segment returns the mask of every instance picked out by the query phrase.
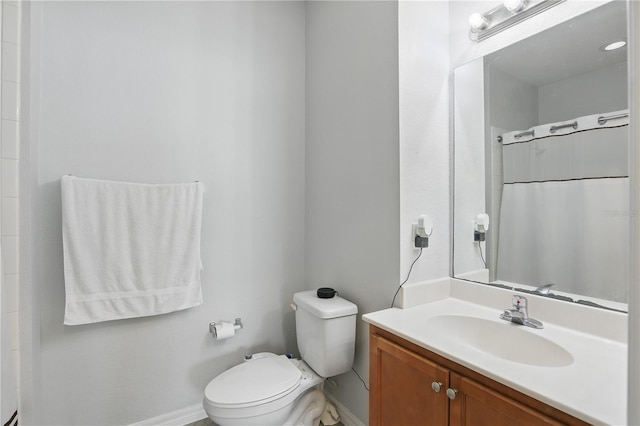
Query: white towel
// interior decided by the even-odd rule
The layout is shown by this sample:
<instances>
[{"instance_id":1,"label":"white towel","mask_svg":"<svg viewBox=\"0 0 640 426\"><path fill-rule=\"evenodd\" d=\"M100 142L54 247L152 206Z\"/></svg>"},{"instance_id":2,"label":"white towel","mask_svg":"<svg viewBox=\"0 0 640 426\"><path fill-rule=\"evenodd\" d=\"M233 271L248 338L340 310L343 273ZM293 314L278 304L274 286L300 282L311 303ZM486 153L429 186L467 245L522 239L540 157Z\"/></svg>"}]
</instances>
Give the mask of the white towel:
<instances>
[{"instance_id":1,"label":"white towel","mask_svg":"<svg viewBox=\"0 0 640 426\"><path fill-rule=\"evenodd\" d=\"M74 325L160 314L189 308L202 303L200 272L202 268L200 253L203 189L202 183L152 185L107 181L65 176L61 179L65 286L66 294L65 325Z\"/></svg>"}]
</instances>

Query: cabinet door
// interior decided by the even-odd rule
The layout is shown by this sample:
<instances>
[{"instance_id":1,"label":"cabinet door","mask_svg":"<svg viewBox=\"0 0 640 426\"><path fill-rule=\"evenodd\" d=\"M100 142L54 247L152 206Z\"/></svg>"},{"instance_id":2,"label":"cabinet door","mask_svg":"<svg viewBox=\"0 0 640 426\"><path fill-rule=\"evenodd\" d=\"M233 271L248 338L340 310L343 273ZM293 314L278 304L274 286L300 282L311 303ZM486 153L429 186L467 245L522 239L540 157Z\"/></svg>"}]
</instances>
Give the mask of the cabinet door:
<instances>
[{"instance_id":1,"label":"cabinet door","mask_svg":"<svg viewBox=\"0 0 640 426\"><path fill-rule=\"evenodd\" d=\"M448 386L449 371L442 367L384 338L372 334L370 341L370 376L371 380L370 399L370 426L414 426L423 425L444 426L448 424L448 409L449 401L445 393ZM441 388L439 392L432 390L432 383L439 383Z\"/></svg>"},{"instance_id":2,"label":"cabinet door","mask_svg":"<svg viewBox=\"0 0 640 426\"><path fill-rule=\"evenodd\" d=\"M558 425L562 424L547 416L488 388L468 378L452 372L450 378L450 387L458 392L450 404L450 425L455 426L461 425L474 426L515 426Z\"/></svg>"}]
</instances>

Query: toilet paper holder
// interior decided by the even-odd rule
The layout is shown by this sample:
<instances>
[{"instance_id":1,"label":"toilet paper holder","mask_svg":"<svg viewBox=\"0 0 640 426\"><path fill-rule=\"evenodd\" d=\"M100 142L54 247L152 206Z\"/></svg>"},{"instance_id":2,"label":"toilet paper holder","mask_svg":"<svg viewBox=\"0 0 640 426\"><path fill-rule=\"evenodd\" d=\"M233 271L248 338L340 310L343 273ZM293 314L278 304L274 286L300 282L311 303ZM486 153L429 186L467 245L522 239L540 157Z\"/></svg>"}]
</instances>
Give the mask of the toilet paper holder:
<instances>
[{"instance_id":1,"label":"toilet paper holder","mask_svg":"<svg viewBox=\"0 0 640 426\"><path fill-rule=\"evenodd\" d=\"M212 337L217 338L217 332L216 325L219 325L225 323L225 321L221 321L217 323L212 321L209 325L209 332L214 336ZM242 318L235 318L233 325L234 330L236 330L243 329L243 325L241 319Z\"/></svg>"}]
</instances>

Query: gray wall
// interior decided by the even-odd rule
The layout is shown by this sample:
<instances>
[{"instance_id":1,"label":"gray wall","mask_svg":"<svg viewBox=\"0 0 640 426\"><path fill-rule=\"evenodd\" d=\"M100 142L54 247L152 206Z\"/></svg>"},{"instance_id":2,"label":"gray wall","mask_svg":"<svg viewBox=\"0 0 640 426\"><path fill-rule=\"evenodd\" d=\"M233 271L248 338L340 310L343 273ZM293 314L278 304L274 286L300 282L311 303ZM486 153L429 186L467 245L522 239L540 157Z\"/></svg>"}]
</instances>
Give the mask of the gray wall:
<instances>
[{"instance_id":1,"label":"gray wall","mask_svg":"<svg viewBox=\"0 0 640 426\"><path fill-rule=\"evenodd\" d=\"M525 130L539 124L538 115L539 113L538 88L529 84L523 82L503 72L495 67L491 67L488 71L488 92L490 125L509 131L516 130Z\"/></svg>"},{"instance_id":2,"label":"gray wall","mask_svg":"<svg viewBox=\"0 0 640 426\"><path fill-rule=\"evenodd\" d=\"M42 351L34 353L34 363L41 368L42 402L36 408L44 425L128 424L201 402L205 385L217 374L240 361L248 351L296 352L294 321L289 305L293 292L304 290L305 192L305 5L298 2L44 2L32 4L31 106L32 168L34 209L32 290L40 305L34 338L40 340ZM153 317L70 327L63 326L64 296L61 243L60 178L63 174L137 182L185 182L200 180L206 186L202 243L204 305L184 311ZM234 339L215 343L208 331L209 321L242 317L245 327Z\"/></svg>"},{"instance_id":3,"label":"gray wall","mask_svg":"<svg viewBox=\"0 0 640 426\"><path fill-rule=\"evenodd\" d=\"M33 247L32 284L34 328L33 371L36 398L33 404L37 419L46 424L128 424L200 402L206 382L251 350L295 351L294 322L288 304L294 291L334 285L364 313L387 307L416 254L409 229L420 213L434 218L436 236L411 276L411 283L445 276L449 268L448 1L432 2L183 2L33 3L27 35L32 39L28 64L31 69L31 96L25 100L31 124L23 131L32 154L24 166L34 212L32 238L23 245ZM60 232L59 177L67 173L90 177L150 182L202 180L206 186L203 249L204 306L163 316L76 327L62 327L64 299ZM368 394L353 373L337 377L337 389L327 389L361 419L368 419ZM233 340L213 343L207 331L208 321L241 316L247 327ZM368 380L367 326L358 319L356 369Z\"/></svg>"},{"instance_id":4,"label":"gray wall","mask_svg":"<svg viewBox=\"0 0 640 426\"><path fill-rule=\"evenodd\" d=\"M411 272L408 283L417 283L448 276L450 267L450 193L449 189L450 161L450 146L449 142L450 120L449 15L450 1L400 1L398 5L399 13L399 92L400 166L400 274L397 279L397 284L406 279L411 265L419 252L414 246L411 223L416 223L420 215L429 215L433 222L433 233L429 241L429 248L425 250Z\"/></svg>"},{"instance_id":5,"label":"gray wall","mask_svg":"<svg viewBox=\"0 0 640 426\"><path fill-rule=\"evenodd\" d=\"M398 68L398 5L394 2L309 2L307 6L307 59L306 106L307 110L306 193L306 265L307 287L311 289L323 286L336 287L341 295L357 304L361 314L388 307L398 282L399 270L399 251ZM326 388L364 422L368 419L368 394L353 372L336 377L337 389ZM368 379L368 340L366 324L358 320L355 368L364 378Z\"/></svg>"},{"instance_id":6,"label":"gray wall","mask_svg":"<svg viewBox=\"0 0 640 426\"><path fill-rule=\"evenodd\" d=\"M569 120L582 116L609 112L628 108L627 61L561 80L538 88L539 119L538 124Z\"/></svg>"}]
</instances>

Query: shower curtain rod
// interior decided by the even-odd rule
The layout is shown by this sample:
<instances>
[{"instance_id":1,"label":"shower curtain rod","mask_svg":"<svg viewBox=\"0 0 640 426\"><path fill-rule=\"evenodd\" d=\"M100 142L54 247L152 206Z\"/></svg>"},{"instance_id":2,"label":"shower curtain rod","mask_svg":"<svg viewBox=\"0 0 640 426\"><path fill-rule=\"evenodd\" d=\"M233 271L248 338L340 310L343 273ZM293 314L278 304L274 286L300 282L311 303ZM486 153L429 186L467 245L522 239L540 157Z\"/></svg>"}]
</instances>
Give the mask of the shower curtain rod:
<instances>
[{"instance_id":1,"label":"shower curtain rod","mask_svg":"<svg viewBox=\"0 0 640 426\"><path fill-rule=\"evenodd\" d=\"M600 125L605 125L608 121L626 118L630 115L627 113L623 113L607 116L602 116L598 117L597 122ZM560 124L550 126L549 131L550 133L554 133L558 130L571 127L574 129L578 129L578 121L576 120L570 123ZM535 130L531 129L514 135L512 136L516 139L520 139L521 137L528 136L535 137ZM503 143L503 137L504 136L500 135L496 138L499 143Z\"/></svg>"}]
</instances>

